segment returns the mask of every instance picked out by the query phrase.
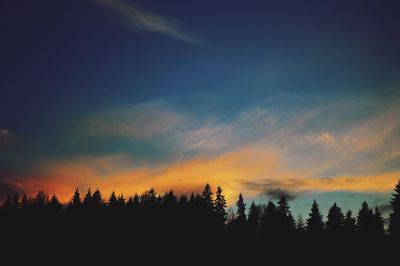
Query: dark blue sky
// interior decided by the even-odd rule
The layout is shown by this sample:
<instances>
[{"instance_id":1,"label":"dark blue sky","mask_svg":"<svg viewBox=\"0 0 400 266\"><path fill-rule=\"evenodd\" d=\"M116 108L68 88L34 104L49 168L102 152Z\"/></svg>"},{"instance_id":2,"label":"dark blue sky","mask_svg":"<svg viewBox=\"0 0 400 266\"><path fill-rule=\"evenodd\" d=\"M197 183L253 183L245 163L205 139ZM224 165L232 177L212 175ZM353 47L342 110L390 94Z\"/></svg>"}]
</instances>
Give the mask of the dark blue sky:
<instances>
[{"instance_id":1,"label":"dark blue sky","mask_svg":"<svg viewBox=\"0 0 400 266\"><path fill-rule=\"evenodd\" d=\"M1 93L0 116L0 154L1 182L15 189L16 183L23 184L27 174L38 176L26 189L42 188L42 176L52 181L62 179L50 170L60 165L48 160L81 161L82 156L93 161L123 154L129 158L126 168L136 170L137 165L154 165L163 169L201 157L214 160L244 148L262 144L277 156L278 168L286 170L271 174L267 170L249 174L246 180L256 180L293 178L285 171L294 169L309 169L317 157L330 167L303 174L303 179L352 177L364 179L397 172L396 162L400 161L398 118L392 114L398 111L400 75L400 3L396 1L133 1L126 0L37 1L0 1L0 83ZM387 188L380 183L371 189L346 187L331 189L308 186L290 189L303 190L311 194L317 191L350 191L387 194ZM222 180L233 194L244 187L229 180L230 176ZM61 182L66 186L89 185L93 181L74 180ZM200 170L192 178L202 175L202 171L217 175L223 170ZM352 144L351 152L340 146ZM238 169L238 175L243 175L243 169ZM371 165L373 161L379 161L378 165Z\"/></svg>"}]
</instances>

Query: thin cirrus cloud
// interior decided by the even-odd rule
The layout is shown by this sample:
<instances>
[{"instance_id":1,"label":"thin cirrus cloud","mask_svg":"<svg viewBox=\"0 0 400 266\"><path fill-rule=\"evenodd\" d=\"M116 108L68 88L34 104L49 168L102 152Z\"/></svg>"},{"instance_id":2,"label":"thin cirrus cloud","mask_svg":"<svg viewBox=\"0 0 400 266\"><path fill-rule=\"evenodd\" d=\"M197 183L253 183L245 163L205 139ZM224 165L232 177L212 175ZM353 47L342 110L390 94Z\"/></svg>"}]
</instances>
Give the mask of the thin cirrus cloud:
<instances>
[{"instance_id":1,"label":"thin cirrus cloud","mask_svg":"<svg viewBox=\"0 0 400 266\"><path fill-rule=\"evenodd\" d=\"M126 23L130 27L137 30L141 30L163 34L170 37L192 44L198 44L201 42L195 38L190 34L185 32L178 27L177 23L168 18L164 17L160 15L141 10L134 6L122 0L91 0L95 3L108 10L112 12Z\"/></svg>"},{"instance_id":2,"label":"thin cirrus cloud","mask_svg":"<svg viewBox=\"0 0 400 266\"><path fill-rule=\"evenodd\" d=\"M400 168L386 165L399 157L400 145L399 123L396 115L399 111L398 104L385 104L381 111L352 121L344 121L348 110L342 105L343 114L336 113L332 116L327 115L331 107L324 105L314 105L311 110L294 113L284 108L275 109L260 105L239 112L228 120L219 119L215 116L207 118L197 116L193 113L177 111L166 103L157 102L124 106L102 111L81 121L78 128L83 128L79 135L99 135L106 141L114 138L135 139L144 140L145 145L152 145L156 138L159 145L167 147L167 159L159 161L143 161L137 165L137 158L123 151L115 151L111 154L76 154L68 158L39 160L34 168L26 174L22 173L11 179L5 176L2 181L9 187L14 184L17 189L22 187L30 193L42 189L59 195L61 199L68 200L75 186L85 189L97 186L107 195L114 189L127 195L154 187L161 192L174 188L178 192L198 191L207 181L214 186L221 185L229 202L233 203L240 191L251 198L263 196L275 198L282 194L289 195L293 198L301 194L314 191L329 192L338 191L386 193L392 189L400 174ZM364 112L364 104L356 108L352 102L348 108ZM333 118L344 122L339 126L331 127ZM172 156L178 150L180 157ZM90 142L93 137L82 140Z\"/></svg>"}]
</instances>

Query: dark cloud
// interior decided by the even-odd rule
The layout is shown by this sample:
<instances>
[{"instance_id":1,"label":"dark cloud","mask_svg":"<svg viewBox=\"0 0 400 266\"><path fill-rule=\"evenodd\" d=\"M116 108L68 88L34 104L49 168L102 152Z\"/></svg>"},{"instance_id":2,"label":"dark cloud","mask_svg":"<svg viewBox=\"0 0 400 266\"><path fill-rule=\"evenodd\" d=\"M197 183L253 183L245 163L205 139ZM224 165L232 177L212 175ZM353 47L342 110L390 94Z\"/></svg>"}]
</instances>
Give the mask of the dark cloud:
<instances>
[{"instance_id":1,"label":"dark cloud","mask_svg":"<svg viewBox=\"0 0 400 266\"><path fill-rule=\"evenodd\" d=\"M278 199L282 196L285 196L289 200L293 200L304 192L298 188L304 183L301 181L292 179L281 181L279 180L266 179L257 182L247 181L243 181L243 184L249 189L254 190L259 192L260 196L268 197L274 199Z\"/></svg>"}]
</instances>

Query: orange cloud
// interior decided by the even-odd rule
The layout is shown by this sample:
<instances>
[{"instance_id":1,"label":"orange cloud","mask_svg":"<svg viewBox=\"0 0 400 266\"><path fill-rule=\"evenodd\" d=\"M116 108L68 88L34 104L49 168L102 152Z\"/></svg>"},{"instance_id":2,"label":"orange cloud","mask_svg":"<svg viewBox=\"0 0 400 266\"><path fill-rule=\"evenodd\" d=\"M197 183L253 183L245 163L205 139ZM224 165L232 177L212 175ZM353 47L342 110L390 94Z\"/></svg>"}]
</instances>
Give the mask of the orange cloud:
<instances>
[{"instance_id":1,"label":"orange cloud","mask_svg":"<svg viewBox=\"0 0 400 266\"><path fill-rule=\"evenodd\" d=\"M380 192L392 190L400 175L399 171L374 175L345 177L341 176L330 178L319 178L311 175L313 173L298 172L294 169L289 170L281 165L279 153L274 150L254 145L238 149L216 157L198 157L165 165L132 167L132 160L127 156L121 155L90 158L84 157L61 161L44 161L39 166L41 175L19 179L16 184L24 190L31 194L36 193L40 188L48 193L56 193L63 202L69 201L75 188L79 187L83 193L88 187L100 189L106 199L113 190L126 196L136 193L141 193L152 187L161 193L173 188L177 193L188 193L201 190L205 183L210 183L214 188L219 185L223 188L226 197L229 204L235 203L238 193L242 192L248 197L253 197L259 195L260 191L245 185L243 181L260 182L264 180L274 180L281 188L304 191L376 191Z\"/></svg>"}]
</instances>

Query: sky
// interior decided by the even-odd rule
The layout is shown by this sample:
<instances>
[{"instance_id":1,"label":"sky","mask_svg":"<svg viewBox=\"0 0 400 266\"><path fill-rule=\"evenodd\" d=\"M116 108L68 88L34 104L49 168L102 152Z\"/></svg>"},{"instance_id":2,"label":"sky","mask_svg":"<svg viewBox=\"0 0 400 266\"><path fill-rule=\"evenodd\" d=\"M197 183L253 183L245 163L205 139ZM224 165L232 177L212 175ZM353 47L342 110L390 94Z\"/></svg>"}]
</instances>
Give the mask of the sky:
<instances>
[{"instance_id":1,"label":"sky","mask_svg":"<svg viewBox=\"0 0 400 266\"><path fill-rule=\"evenodd\" d=\"M77 187L82 191L99 187L106 197L114 190L127 196L144 191L152 187L161 193L173 188L178 194L201 190L205 183L222 187L230 206L242 192L247 202L263 203L285 194L290 198L292 214L306 216L315 198L325 214L334 201L345 210L357 212L363 200L385 211L394 186L400 178L400 23L399 1L285 1L230 1L94 0L72 1L68 0L8 1L0 1L0 141L0 198L15 192L33 194L40 190L57 195L64 202L68 201Z\"/></svg>"}]
</instances>

